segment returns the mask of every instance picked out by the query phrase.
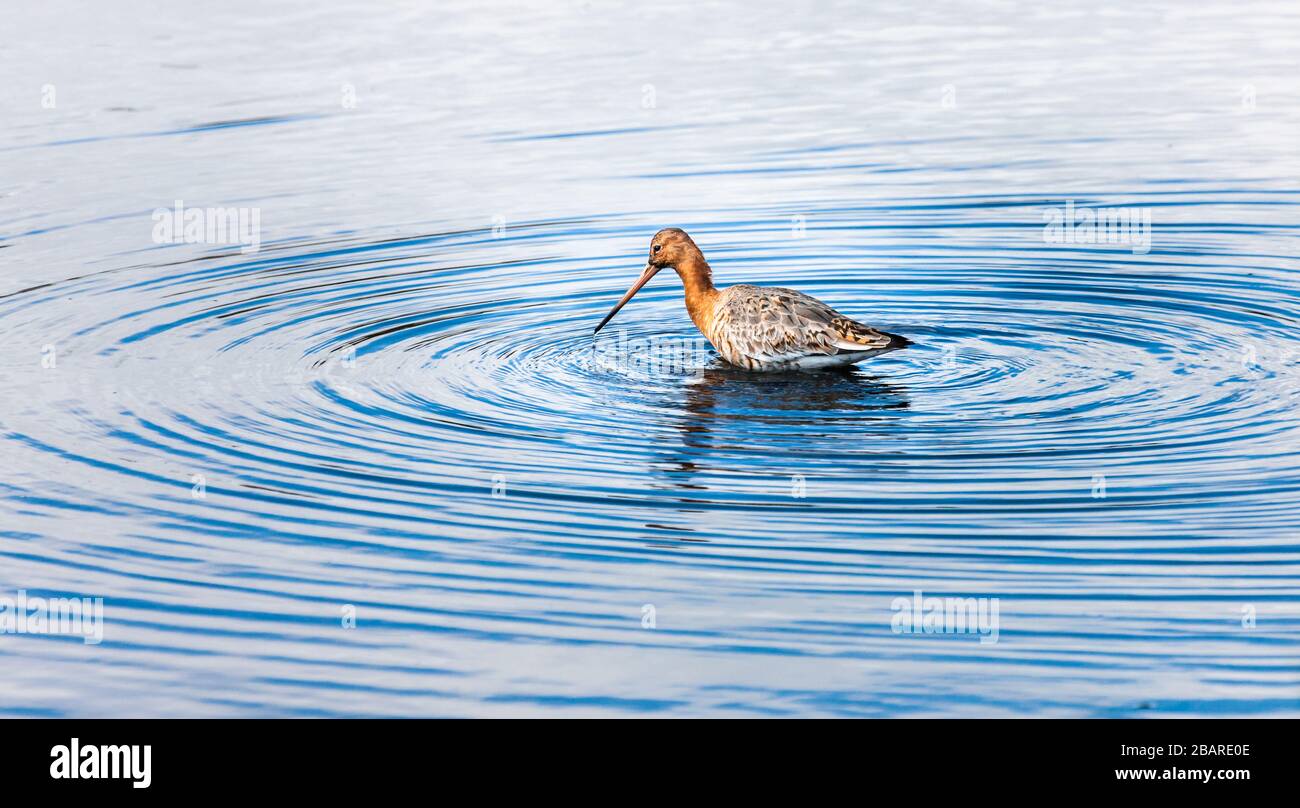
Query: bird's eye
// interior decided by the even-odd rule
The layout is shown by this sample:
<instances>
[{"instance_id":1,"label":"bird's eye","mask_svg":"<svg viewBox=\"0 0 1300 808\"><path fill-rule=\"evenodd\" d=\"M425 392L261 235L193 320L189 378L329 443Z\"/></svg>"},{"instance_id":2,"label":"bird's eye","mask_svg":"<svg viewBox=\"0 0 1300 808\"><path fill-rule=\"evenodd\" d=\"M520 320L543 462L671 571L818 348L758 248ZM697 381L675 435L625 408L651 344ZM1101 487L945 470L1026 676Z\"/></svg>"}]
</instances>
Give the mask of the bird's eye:
<instances>
[{"instance_id":1,"label":"bird's eye","mask_svg":"<svg viewBox=\"0 0 1300 808\"><path fill-rule=\"evenodd\" d=\"M660 251L662 245L657 244L653 246L653 251L656 252Z\"/></svg>"}]
</instances>

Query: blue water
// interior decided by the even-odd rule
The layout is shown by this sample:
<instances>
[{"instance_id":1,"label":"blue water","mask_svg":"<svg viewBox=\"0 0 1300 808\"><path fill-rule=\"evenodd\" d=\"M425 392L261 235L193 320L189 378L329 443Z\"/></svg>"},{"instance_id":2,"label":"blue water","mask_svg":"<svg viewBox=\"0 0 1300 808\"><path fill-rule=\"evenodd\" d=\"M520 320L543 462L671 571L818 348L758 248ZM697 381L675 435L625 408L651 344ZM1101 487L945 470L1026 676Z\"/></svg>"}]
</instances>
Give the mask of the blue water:
<instances>
[{"instance_id":1,"label":"blue water","mask_svg":"<svg viewBox=\"0 0 1300 808\"><path fill-rule=\"evenodd\" d=\"M1300 81L1300 11L1281 3L984 7L940 4L898 9L658 3L643 9L569 3L509 11L460 2L429 9L337 2L167 12L51 4L25 9L0 58L0 529L0 592L104 597L104 640L0 633L0 715L392 715L1079 716L1300 714ZM670 224L690 231L720 282L790 285L917 344L844 373L762 377L728 370L698 341L670 272L657 277L594 342L590 331L641 270L650 235ZM262 247L154 242L152 211L184 204L258 209ZM895 633L895 599L917 593L998 603L997 643L969 634ZM1050 243L1044 220L1067 205L1149 213L1150 245Z\"/></svg>"}]
</instances>

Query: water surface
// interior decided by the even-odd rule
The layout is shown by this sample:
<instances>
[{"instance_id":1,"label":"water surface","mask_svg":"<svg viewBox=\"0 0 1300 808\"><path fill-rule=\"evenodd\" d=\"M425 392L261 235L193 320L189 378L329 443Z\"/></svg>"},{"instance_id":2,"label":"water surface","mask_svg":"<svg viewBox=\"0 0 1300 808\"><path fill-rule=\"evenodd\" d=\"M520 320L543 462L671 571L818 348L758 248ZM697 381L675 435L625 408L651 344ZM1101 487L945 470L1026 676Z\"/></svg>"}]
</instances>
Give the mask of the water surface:
<instances>
[{"instance_id":1,"label":"water surface","mask_svg":"<svg viewBox=\"0 0 1300 808\"><path fill-rule=\"evenodd\" d=\"M29 8L2 52L0 194L0 591L105 597L105 641L0 634L0 715L847 715L1295 715L1300 712L1299 202L1300 14L1287 3L966 7L745 9L724 4L558 4L491 11L474 2L384 9L342 2L160 13L154 8ZM705 250L719 282L790 285L917 344L842 374L758 377L729 370L697 339L671 273L662 274L593 342L591 329L639 272L651 234L668 225L685 227ZM999 639L893 633L893 601L915 594L998 599ZM175 204L257 209L262 247L154 242L152 211ZM1069 205L1150 214L1150 245L1047 242L1043 217Z\"/></svg>"}]
</instances>

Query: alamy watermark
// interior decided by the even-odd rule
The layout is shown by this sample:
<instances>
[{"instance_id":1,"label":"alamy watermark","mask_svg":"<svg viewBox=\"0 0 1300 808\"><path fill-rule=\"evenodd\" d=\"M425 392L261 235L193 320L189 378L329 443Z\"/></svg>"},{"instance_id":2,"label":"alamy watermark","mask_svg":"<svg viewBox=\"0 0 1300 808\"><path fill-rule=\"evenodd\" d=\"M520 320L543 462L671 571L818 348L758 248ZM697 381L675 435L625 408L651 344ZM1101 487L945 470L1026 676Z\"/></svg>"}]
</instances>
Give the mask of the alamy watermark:
<instances>
[{"instance_id":1,"label":"alamy watermark","mask_svg":"<svg viewBox=\"0 0 1300 808\"><path fill-rule=\"evenodd\" d=\"M676 335L658 335L630 340L625 330L619 329L612 339L598 339L596 346L596 360L603 367L654 373L658 372L681 373L699 369L708 364L712 357L711 346L705 338Z\"/></svg>"},{"instance_id":2,"label":"alamy watermark","mask_svg":"<svg viewBox=\"0 0 1300 808\"><path fill-rule=\"evenodd\" d=\"M1092 245L1122 245L1130 247L1133 254L1146 254L1150 252L1152 241L1152 216L1150 208L1123 207L1094 208L1090 207L1076 207L1073 200L1068 200L1063 208L1055 207L1045 209L1043 213L1043 242L1049 244Z\"/></svg>"},{"instance_id":3,"label":"alamy watermark","mask_svg":"<svg viewBox=\"0 0 1300 808\"><path fill-rule=\"evenodd\" d=\"M50 777L57 780L70 779L118 779L131 781L134 789L148 788L151 784L151 745L109 745L81 744L79 738L73 737L68 744L58 744L52 747L50 753L52 760L49 770Z\"/></svg>"},{"instance_id":4,"label":"alamy watermark","mask_svg":"<svg viewBox=\"0 0 1300 808\"><path fill-rule=\"evenodd\" d=\"M0 596L0 634L63 635L81 636L86 645L97 645L103 641L103 597L29 597L26 590L18 590L16 598Z\"/></svg>"},{"instance_id":5,"label":"alamy watermark","mask_svg":"<svg viewBox=\"0 0 1300 808\"><path fill-rule=\"evenodd\" d=\"M154 223L152 235L154 243L195 243L241 245L241 252L246 254L259 252L261 242L260 223L260 208L211 207L207 208L185 207L183 201L178 199L172 208L156 208L152 215Z\"/></svg>"},{"instance_id":6,"label":"alamy watermark","mask_svg":"<svg viewBox=\"0 0 1300 808\"><path fill-rule=\"evenodd\" d=\"M980 644L994 644L998 642L1000 605L998 598L976 597L924 597L921 590L915 590L912 597L897 597L891 603L891 608L895 613L891 621L891 628L894 634L978 634Z\"/></svg>"}]
</instances>

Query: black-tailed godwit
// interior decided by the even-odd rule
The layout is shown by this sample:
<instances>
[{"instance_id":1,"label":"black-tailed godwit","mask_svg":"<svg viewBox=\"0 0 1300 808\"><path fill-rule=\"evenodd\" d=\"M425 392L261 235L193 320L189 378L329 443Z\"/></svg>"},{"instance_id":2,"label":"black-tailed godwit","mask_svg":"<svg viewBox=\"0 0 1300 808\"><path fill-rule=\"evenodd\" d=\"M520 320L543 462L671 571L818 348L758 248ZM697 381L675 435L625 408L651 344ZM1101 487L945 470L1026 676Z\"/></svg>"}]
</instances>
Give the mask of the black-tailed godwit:
<instances>
[{"instance_id":1,"label":"black-tailed godwit","mask_svg":"<svg viewBox=\"0 0 1300 808\"><path fill-rule=\"evenodd\" d=\"M631 298L662 269L672 267L683 282L687 312L696 326L726 361L738 367L759 371L799 370L845 366L913 344L904 337L880 331L845 316L811 296L787 288L738 285L718 290L712 282L711 270L702 253L687 233L677 228L667 228L656 233L651 242L648 263L640 277L595 329L598 333Z\"/></svg>"}]
</instances>

